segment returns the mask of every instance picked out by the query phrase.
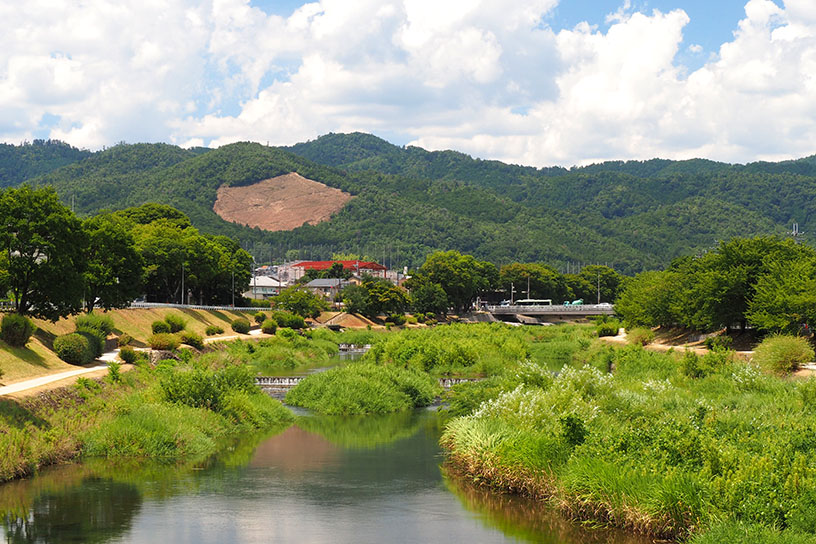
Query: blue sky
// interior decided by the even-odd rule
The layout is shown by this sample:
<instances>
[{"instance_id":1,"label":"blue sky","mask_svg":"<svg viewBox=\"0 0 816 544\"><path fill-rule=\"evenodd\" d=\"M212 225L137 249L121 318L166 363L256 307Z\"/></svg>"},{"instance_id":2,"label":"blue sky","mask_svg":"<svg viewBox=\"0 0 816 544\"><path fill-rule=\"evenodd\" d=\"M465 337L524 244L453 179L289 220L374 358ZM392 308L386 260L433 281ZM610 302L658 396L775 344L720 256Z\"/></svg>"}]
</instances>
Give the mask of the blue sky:
<instances>
[{"instance_id":1,"label":"blue sky","mask_svg":"<svg viewBox=\"0 0 816 544\"><path fill-rule=\"evenodd\" d=\"M794 158L816 153L816 85L809 74L816 73L816 2L809 0L522 0L323 0L309 4L287 0L168 0L158 3L124 0L98 2L32 0L0 6L0 33L5 39L0 54L0 141L17 142L33 138L58 138L78 146L95 149L119 142L161 141L187 146L217 146L244 139L285 146L330 132L365 131L397 143L462 151L478 157L538 166L582 164L599 160L702 157L732 162Z\"/></svg>"}]
</instances>

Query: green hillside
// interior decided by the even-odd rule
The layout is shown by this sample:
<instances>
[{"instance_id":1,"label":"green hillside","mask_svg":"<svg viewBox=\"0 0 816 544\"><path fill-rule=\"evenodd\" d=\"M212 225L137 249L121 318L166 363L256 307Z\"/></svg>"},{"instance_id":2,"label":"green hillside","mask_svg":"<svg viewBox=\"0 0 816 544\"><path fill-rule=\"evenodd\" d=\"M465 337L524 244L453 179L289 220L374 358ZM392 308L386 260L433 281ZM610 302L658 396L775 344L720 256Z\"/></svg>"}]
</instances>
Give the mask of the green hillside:
<instances>
[{"instance_id":1,"label":"green hillside","mask_svg":"<svg viewBox=\"0 0 816 544\"><path fill-rule=\"evenodd\" d=\"M428 252L438 249L456 249L499 264L517 261L544 261L565 271L581 264L606 263L625 273L664 267L675 257L708 249L718 241L738 235L785 234L796 221L805 233L816 233L816 159L812 157L795 161L733 165L704 160L678 161L663 160L611 162L570 169L557 167L540 169L475 159L455 151L431 152L415 147L398 147L370 134L331 134L288 148L274 148L252 143L236 143L213 150L188 150L165 144L117 145L55 169L53 158L31 161L32 169L47 172L30 180L34 184L53 184L65 202L73 202L77 213L88 215L103 209L117 209L149 202L167 203L183 211L201 231L235 237L262 262L285 257L326 258L337 252L366 254L398 266L419 266ZM269 233L225 222L212 211L219 185L245 185L292 171L356 196L329 221L315 226L304 226L288 232Z\"/></svg>"},{"instance_id":2,"label":"green hillside","mask_svg":"<svg viewBox=\"0 0 816 544\"><path fill-rule=\"evenodd\" d=\"M64 166L71 164L91 156L92 152L80 150L62 142L54 140L34 140L33 142L20 145L0 144L0 188L16 185L27 179L42 175Z\"/></svg>"}]
</instances>

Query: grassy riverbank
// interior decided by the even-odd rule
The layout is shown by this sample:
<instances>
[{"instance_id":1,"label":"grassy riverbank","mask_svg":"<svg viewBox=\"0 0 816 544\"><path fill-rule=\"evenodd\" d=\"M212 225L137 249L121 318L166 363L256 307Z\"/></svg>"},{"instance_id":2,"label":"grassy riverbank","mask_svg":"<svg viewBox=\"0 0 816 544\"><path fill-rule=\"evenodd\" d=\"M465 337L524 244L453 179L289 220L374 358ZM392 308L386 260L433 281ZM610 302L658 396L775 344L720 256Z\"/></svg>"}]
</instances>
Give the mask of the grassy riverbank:
<instances>
[{"instance_id":1,"label":"grassy riverbank","mask_svg":"<svg viewBox=\"0 0 816 544\"><path fill-rule=\"evenodd\" d=\"M0 400L0 462L0 482L29 475L39 467L57 463L80 456L137 457L171 459L202 459L213 454L230 439L240 433L284 428L293 422L292 414L277 401L261 393L255 386L249 368L202 359L191 361L185 362L164 361L155 368L141 366L128 373L98 381L81 379L74 385L20 401L9 399Z\"/></svg>"},{"instance_id":2,"label":"grassy riverbank","mask_svg":"<svg viewBox=\"0 0 816 544\"><path fill-rule=\"evenodd\" d=\"M575 518L593 520L657 536L682 540L693 537L695 543L744 542L816 542L816 381L790 381L762 373L758 368L718 352L699 359L693 355L652 353L635 346L617 349L592 345L573 353L572 362L556 375L533 367L489 384L459 386L454 394L456 413L470 413L449 422L441 439L454 465L474 479L503 490L522 492L549 501Z\"/></svg>"}]
</instances>

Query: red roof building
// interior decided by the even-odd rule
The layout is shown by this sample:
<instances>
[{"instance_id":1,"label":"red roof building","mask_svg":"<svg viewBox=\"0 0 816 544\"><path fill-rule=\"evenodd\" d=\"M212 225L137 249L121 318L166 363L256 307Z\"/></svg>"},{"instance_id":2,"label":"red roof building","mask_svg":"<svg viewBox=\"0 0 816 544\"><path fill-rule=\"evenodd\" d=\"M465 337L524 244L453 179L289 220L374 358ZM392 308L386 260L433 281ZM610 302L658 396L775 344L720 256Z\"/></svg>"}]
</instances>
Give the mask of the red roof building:
<instances>
[{"instance_id":1,"label":"red roof building","mask_svg":"<svg viewBox=\"0 0 816 544\"><path fill-rule=\"evenodd\" d=\"M354 260L334 261L330 260L328 261L304 261L291 265L294 271L301 271L299 274L295 272L297 278L301 277L308 270L316 270L320 271L327 270L335 263L341 263L344 269L358 275L361 274L368 274L374 276L385 277L386 267L375 262Z\"/></svg>"}]
</instances>

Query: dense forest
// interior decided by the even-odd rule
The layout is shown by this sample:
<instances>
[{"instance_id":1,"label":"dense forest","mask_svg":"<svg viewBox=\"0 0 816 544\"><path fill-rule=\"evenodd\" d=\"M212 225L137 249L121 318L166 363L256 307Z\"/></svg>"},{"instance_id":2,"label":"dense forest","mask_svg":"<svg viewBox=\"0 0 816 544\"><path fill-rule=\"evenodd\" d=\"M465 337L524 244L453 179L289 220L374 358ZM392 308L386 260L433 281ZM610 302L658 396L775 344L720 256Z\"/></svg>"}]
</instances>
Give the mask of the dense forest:
<instances>
[{"instance_id":1,"label":"dense forest","mask_svg":"<svg viewBox=\"0 0 816 544\"><path fill-rule=\"evenodd\" d=\"M776 163L727 164L704 160L675 161L663 160L612 162L572 168L536 168L476 159L455 151L430 152L416 147L398 147L369 134L332 134L284 149L238 142L213 150L200 148L189 150L165 144L122 144L91 154L54 142L4 147L0 159L0 184L15 185L26 179L35 185L53 185L64 202L72 203L78 215L87 216L104 209L115 210L151 202L171 205L183 211L202 232L234 237L261 262L291 258L328 258L335 253L367 254L392 266L418 267L431 251L454 249L500 265L515 262L542 262L562 272L574 272L587 264L606 264L625 274L664 268L678 256L701 253L734 236L785 235L796 222L808 242L816 229L816 157ZM291 171L356 196L329 222L271 233L226 222L212 212L217 190L221 185L246 185ZM53 149L48 153L32 154L32 148Z\"/></svg>"}]
</instances>

